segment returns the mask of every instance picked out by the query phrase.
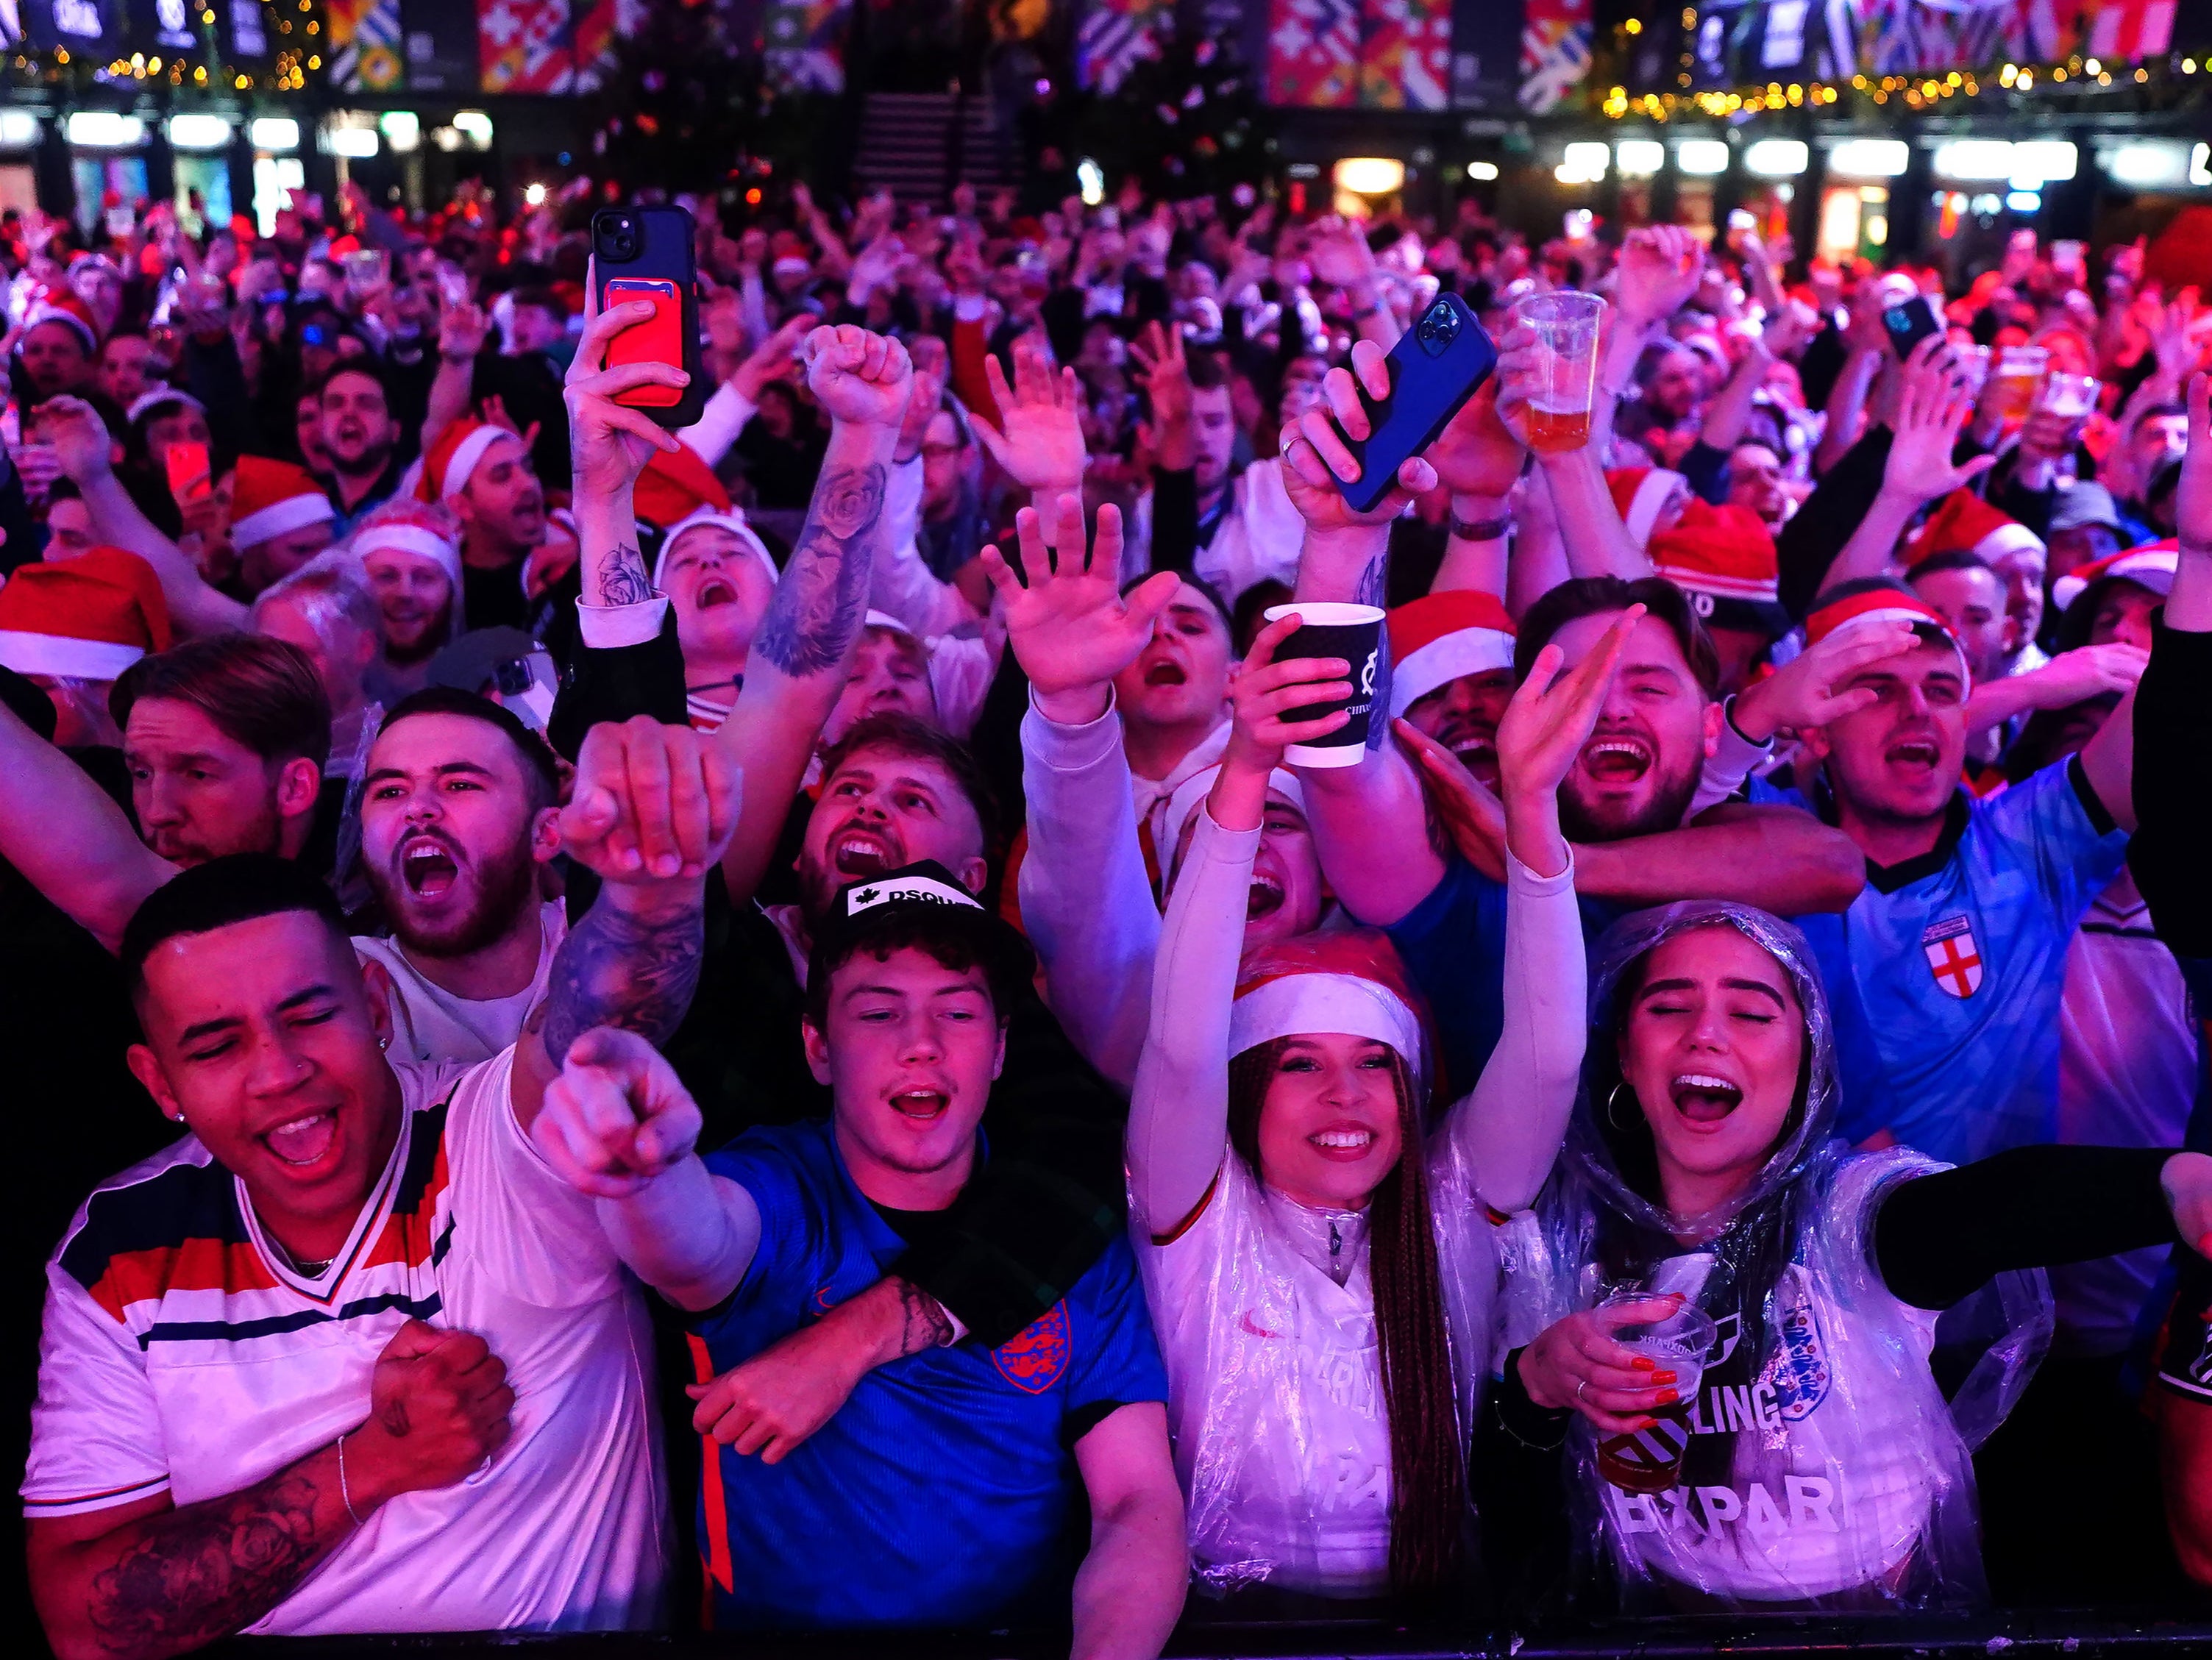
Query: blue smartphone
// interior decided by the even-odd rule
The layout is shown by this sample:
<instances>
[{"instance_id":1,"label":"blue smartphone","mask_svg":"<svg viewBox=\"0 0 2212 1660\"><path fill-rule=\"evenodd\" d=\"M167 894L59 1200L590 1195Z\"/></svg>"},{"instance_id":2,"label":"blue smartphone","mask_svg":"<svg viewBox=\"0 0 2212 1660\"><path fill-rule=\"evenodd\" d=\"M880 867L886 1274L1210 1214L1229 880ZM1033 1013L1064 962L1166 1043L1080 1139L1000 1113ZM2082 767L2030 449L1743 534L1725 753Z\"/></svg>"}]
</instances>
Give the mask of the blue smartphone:
<instances>
[{"instance_id":1,"label":"blue smartphone","mask_svg":"<svg viewBox=\"0 0 2212 1660\"><path fill-rule=\"evenodd\" d=\"M1369 512L1393 489L1401 464L1426 449L1492 372L1498 357L1495 344L1458 295L1440 293L1387 356L1390 394L1381 401L1372 398L1362 386L1358 392L1369 418L1371 436L1363 442L1346 439L1346 448L1363 468L1356 479L1339 482L1340 490L1356 512Z\"/></svg>"},{"instance_id":2,"label":"blue smartphone","mask_svg":"<svg viewBox=\"0 0 2212 1660\"><path fill-rule=\"evenodd\" d=\"M1944 332L1944 325L1926 296L1918 294L1902 302L1886 308L1882 315L1885 328L1899 361L1905 360L1923 338Z\"/></svg>"}]
</instances>

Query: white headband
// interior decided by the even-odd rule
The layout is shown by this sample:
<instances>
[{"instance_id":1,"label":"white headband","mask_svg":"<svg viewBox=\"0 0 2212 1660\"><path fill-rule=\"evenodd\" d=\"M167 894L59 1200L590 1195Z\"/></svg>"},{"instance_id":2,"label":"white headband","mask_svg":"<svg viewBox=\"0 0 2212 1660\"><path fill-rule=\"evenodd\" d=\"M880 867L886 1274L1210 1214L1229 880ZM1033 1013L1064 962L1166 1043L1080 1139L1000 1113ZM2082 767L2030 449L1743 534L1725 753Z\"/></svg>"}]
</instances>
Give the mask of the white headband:
<instances>
[{"instance_id":1,"label":"white headband","mask_svg":"<svg viewBox=\"0 0 2212 1660\"><path fill-rule=\"evenodd\" d=\"M349 545L355 556L365 561L370 554L387 551L414 556L437 564L458 587L463 579L459 551L443 538L424 526L403 522L371 526L356 534Z\"/></svg>"},{"instance_id":2,"label":"white headband","mask_svg":"<svg viewBox=\"0 0 2212 1660\"><path fill-rule=\"evenodd\" d=\"M1263 982L1237 997L1231 1009L1230 1052L1232 1056L1277 1038L1322 1033L1340 1033L1383 1043L1394 1049L1419 1073L1423 1063L1419 1023L1408 1006L1388 988L1373 981L1346 974L1314 972L1291 974Z\"/></svg>"},{"instance_id":3,"label":"white headband","mask_svg":"<svg viewBox=\"0 0 2212 1660\"><path fill-rule=\"evenodd\" d=\"M652 575L652 587L656 593L665 593L662 576L678 540L690 530L707 527L720 528L736 536L759 561L773 586L781 575L764 544L742 516L703 506L669 526L655 560Z\"/></svg>"},{"instance_id":4,"label":"white headband","mask_svg":"<svg viewBox=\"0 0 2212 1660\"><path fill-rule=\"evenodd\" d=\"M1162 840L1156 850L1163 873L1163 889L1169 885L1168 873L1172 871L1184 828L1211 789L1221 769L1218 763L1194 774L1170 794L1162 814ZM1285 796L1304 815L1306 812L1301 783L1295 775L1279 766L1269 772L1267 792Z\"/></svg>"},{"instance_id":5,"label":"white headband","mask_svg":"<svg viewBox=\"0 0 2212 1660\"><path fill-rule=\"evenodd\" d=\"M326 497L317 492L306 491L280 499L233 522L230 535L234 544L243 548L316 523L336 519L336 510Z\"/></svg>"},{"instance_id":6,"label":"white headband","mask_svg":"<svg viewBox=\"0 0 2212 1660\"><path fill-rule=\"evenodd\" d=\"M1390 709L1393 719L1402 715L1412 703L1456 679L1513 667L1516 638L1498 629L1469 627L1455 629L1428 642L1392 666Z\"/></svg>"}]
</instances>

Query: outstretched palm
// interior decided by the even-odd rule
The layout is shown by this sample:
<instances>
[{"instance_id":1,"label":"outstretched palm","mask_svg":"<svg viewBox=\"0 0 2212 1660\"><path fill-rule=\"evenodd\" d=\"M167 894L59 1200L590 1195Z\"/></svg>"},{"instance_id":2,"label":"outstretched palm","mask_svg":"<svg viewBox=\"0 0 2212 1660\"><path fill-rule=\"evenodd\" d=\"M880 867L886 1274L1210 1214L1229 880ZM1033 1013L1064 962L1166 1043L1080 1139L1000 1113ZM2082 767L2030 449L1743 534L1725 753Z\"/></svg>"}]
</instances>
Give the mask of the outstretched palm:
<instances>
[{"instance_id":1,"label":"outstretched palm","mask_svg":"<svg viewBox=\"0 0 2212 1660\"><path fill-rule=\"evenodd\" d=\"M1040 335L1034 331L1018 337L1012 349L1016 378L1010 387L995 356L987 359L987 375L1001 423L997 429L980 419L975 423L978 437L996 462L1019 484L1032 490L1079 489L1086 455L1080 423L1080 393L1073 368L1054 372Z\"/></svg>"},{"instance_id":2,"label":"outstretched palm","mask_svg":"<svg viewBox=\"0 0 2212 1660\"><path fill-rule=\"evenodd\" d=\"M1514 696L1498 727L1497 744L1503 792L1508 800L1547 795L1556 790L1592 733L1627 637L1645 611L1640 604L1623 611L1590 654L1563 673L1564 654L1556 645L1545 647Z\"/></svg>"},{"instance_id":3,"label":"outstretched palm","mask_svg":"<svg viewBox=\"0 0 2212 1660\"><path fill-rule=\"evenodd\" d=\"M1152 639L1155 621L1172 598L1179 581L1171 572L1157 575L1124 597L1116 582L1122 541L1119 509L1109 504L1099 509L1097 544L1085 559L1081 505L1073 496L1063 496L1057 505L1057 546L1065 550L1056 562L1044 542L1042 518L1031 508L1017 514L1017 536L1028 581L1026 587L995 549L986 548L981 556L1001 602L1010 643L1036 693L1043 697L1106 684L1139 656Z\"/></svg>"},{"instance_id":4,"label":"outstretched palm","mask_svg":"<svg viewBox=\"0 0 2212 1660\"><path fill-rule=\"evenodd\" d=\"M1951 460L1960 432L1973 410L1972 398L1959 391L1923 344L1905 368L1891 450L1884 469L1884 486L1893 493L1922 501L1936 500L1974 479L1994 465L1994 457L1976 457L1960 467Z\"/></svg>"}]
</instances>

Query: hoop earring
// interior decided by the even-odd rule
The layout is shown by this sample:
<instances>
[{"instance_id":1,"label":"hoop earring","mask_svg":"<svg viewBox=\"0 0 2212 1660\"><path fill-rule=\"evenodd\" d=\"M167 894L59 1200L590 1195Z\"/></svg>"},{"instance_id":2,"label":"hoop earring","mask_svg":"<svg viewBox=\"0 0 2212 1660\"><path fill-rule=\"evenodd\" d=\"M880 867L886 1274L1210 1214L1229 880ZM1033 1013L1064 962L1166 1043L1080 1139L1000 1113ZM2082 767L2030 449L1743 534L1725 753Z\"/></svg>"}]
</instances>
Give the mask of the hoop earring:
<instances>
[{"instance_id":1,"label":"hoop earring","mask_svg":"<svg viewBox=\"0 0 2212 1660\"><path fill-rule=\"evenodd\" d=\"M1607 1097L1604 1110L1604 1116L1607 1124L1618 1133L1627 1134L1632 1126L1620 1122L1616 1115L1614 1110L1619 1094L1626 1085L1625 1079L1618 1081Z\"/></svg>"}]
</instances>

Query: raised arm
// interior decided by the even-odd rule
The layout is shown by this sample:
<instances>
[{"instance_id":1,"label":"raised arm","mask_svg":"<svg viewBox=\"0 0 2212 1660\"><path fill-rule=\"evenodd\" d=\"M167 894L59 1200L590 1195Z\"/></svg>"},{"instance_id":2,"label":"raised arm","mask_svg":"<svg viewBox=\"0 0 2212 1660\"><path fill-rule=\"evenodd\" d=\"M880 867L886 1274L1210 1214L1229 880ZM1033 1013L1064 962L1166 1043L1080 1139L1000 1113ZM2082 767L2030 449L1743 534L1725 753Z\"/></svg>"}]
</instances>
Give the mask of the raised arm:
<instances>
[{"instance_id":1,"label":"raised arm","mask_svg":"<svg viewBox=\"0 0 2212 1660\"><path fill-rule=\"evenodd\" d=\"M247 607L210 587L178 545L149 521L112 471L111 440L103 421L89 404L74 397L51 399L41 410L41 431L55 449L63 470L76 484L100 539L144 558L158 576L172 621L179 635L189 636L244 629L248 624Z\"/></svg>"},{"instance_id":2,"label":"raised arm","mask_svg":"<svg viewBox=\"0 0 2212 1660\"><path fill-rule=\"evenodd\" d=\"M1446 550L1431 591L1479 590L1504 599L1507 591L1510 496L1526 460L1526 451L1497 417L1498 386L1494 376L1468 401L1425 453L1441 483L1450 491Z\"/></svg>"},{"instance_id":3,"label":"raised arm","mask_svg":"<svg viewBox=\"0 0 2212 1660\"><path fill-rule=\"evenodd\" d=\"M0 853L34 888L113 952L131 916L144 899L177 873L177 867L141 843L125 813L75 762L0 704Z\"/></svg>"},{"instance_id":4,"label":"raised arm","mask_svg":"<svg viewBox=\"0 0 2212 1660\"><path fill-rule=\"evenodd\" d=\"M1646 906L1688 898L1725 900L1757 906L1785 916L1847 910L1865 884L1864 859L1849 838L1799 808L1726 802L1708 811L1692 825L1619 842L1583 845L1577 849L1577 887L1584 894L1625 905Z\"/></svg>"},{"instance_id":5,"label":"raised arm","mask_svg":"<svg viewBox=\"0 0 2212 1660\"><path fill-rule=\"evenodd\" d=\"M1270 662L1273 652L1297 629L1296 618L1285 618L1264 627L1232 684L1233 726L1220 769L1170 894L1152 985L1151 1020L1132 1098L1127 1146L1132 1203L1136 1219L1155 1236L1172 1233L1199 1208L1214 1181L1227 1145L1230 1011L1242 952L1251 873L1266 813L1268 775L1294 738L1334 731L1349 718L1340 714L1298 728L1283 723L1284 710L1350 695L1349 664L1334 658Z\"/></svg>"},{"instance_id":6,"label":"raised arm","mask_svg":"<svg viewBox=\"0 0 2212 1660\"><path fill-rule=\"evenodd\" d=\"M1310 824L1323 869L1337 897L1357 920L1377 926L1396 922L1431 892L1444 875L1443 856L1432 839L1419 780L1388 735L1387 722L1371 719L1367 757L1355 767L1301 770ZM1282 482L1306 525L1295 587L1297 599L1385 605L1390 525L1413 493L1434 488L1435 471L1425 459L1409 460L1401 472L1400 485L1365 515L1352 513L1335 480L1358 475L1341 435L1364 439L1370 429L1350 372L1337 368L1324 379L1325 409L1309 409L1284 439ZM1380 397L1389 389L1383 354L1363 342L1353 348L1352 362L1371 394ZM1374 696L1378 714L1389 710L1388 674L1378 672Z\"/></svg>"},{"instance_id":7,"label":"raised arm","mask_svg":"<svg viewBox=\"0 0 2212 1660\"><path fill-rule=\"evenodd\" d=\"M1060 497L1058 544L1065 551L1054 561L1034 508L1020 509L1016 527L1026 585L993 548L983 551L984 566L1000 598L1013 649L1030 684L1030 703L1021 732L1029 841L1018 881L1023 921L1045 970L1048 1001L1076 1048L1107 1076L1126 1088L1135 1075L1160 927L1131 806L1130 775L1111 698L1111 678L1141 654L1180 580L1172 573L1157 574L1124 599L1115 587L1121 544L1120 511L1110 503L1099 509L1097 544L1085 560L1080 498Z\"/></svg>"},{"instance_id":8,"label":"raised arm","mask_svg":"<svg viewBox=\"0 0 2212 1660\"><path fill-rule=\"evenodd\" d=\"M1994 458L1981 455L1956 466L1951 461L1961 431L1972 412L1972 399L1957 392L1944 367L1933 361L1940 353L1941 340L1934 336L1917 345L1902 374L1900 394L1880 491L1829 569L1824 586L1887 573L1905 527L1925 504L1972 483L1994 465Z\"/></svg>"},{"instance_id":9,"label":"raised arm","mask_svg":"<svg viewBox=\"0 0 2212 1660\"><path fill-rule=\"evenodd\" d=\"M746 778L745 806L721 866L730 898L739 903L750 897L764 874L823 727L847 680L863 623L871 576L890 528L884 510L889 477L910 390L912 369L902 344L855 327L817 328L805 344L810 386L833 424L806 519L753 642L737 706L715 738Z\"/></svg>"},{"instance_id":10,"label":"raised arm","mask_svg":"<svg viewBox=\"0 0 2212 1660\"><path fill-rule=\"evenodd\" d=\"M1585 993L1586 960L1570 853L1559 825L1557 788L1595 725L1620 654L1644 608L1633 605L1612 624L1604 641L1571 672L1562 673L1564 653L1547 645L1500 721L1498 737L1508 855L1508 904L1500 1037L1472 1092L1452 1109L1445 1126L1484 1202L1498 1212L1518 1212L1533 1203L1553 1163L1576 1097L1588 1024Z\"/></svg>"},{"instance_id":11,"label":"raised arm","mask_svg":"<svg viewBox=\"0 0 2212 1660\"><path fill-rule=\"evenodd\" d=\"M1613 502L1595 443L1588 440L1577 448L1536 452L1541 476L1550 492L1570 569L1574 576L1612 575L1632 581L1652 575L1650 559L1631 538ZM1534 329L1518 323L1499 341L1498 415L1502 423L1524 447L1528 442L1527 416L1539 364L1539 350Z\"/></svg>"}]
</instances>

